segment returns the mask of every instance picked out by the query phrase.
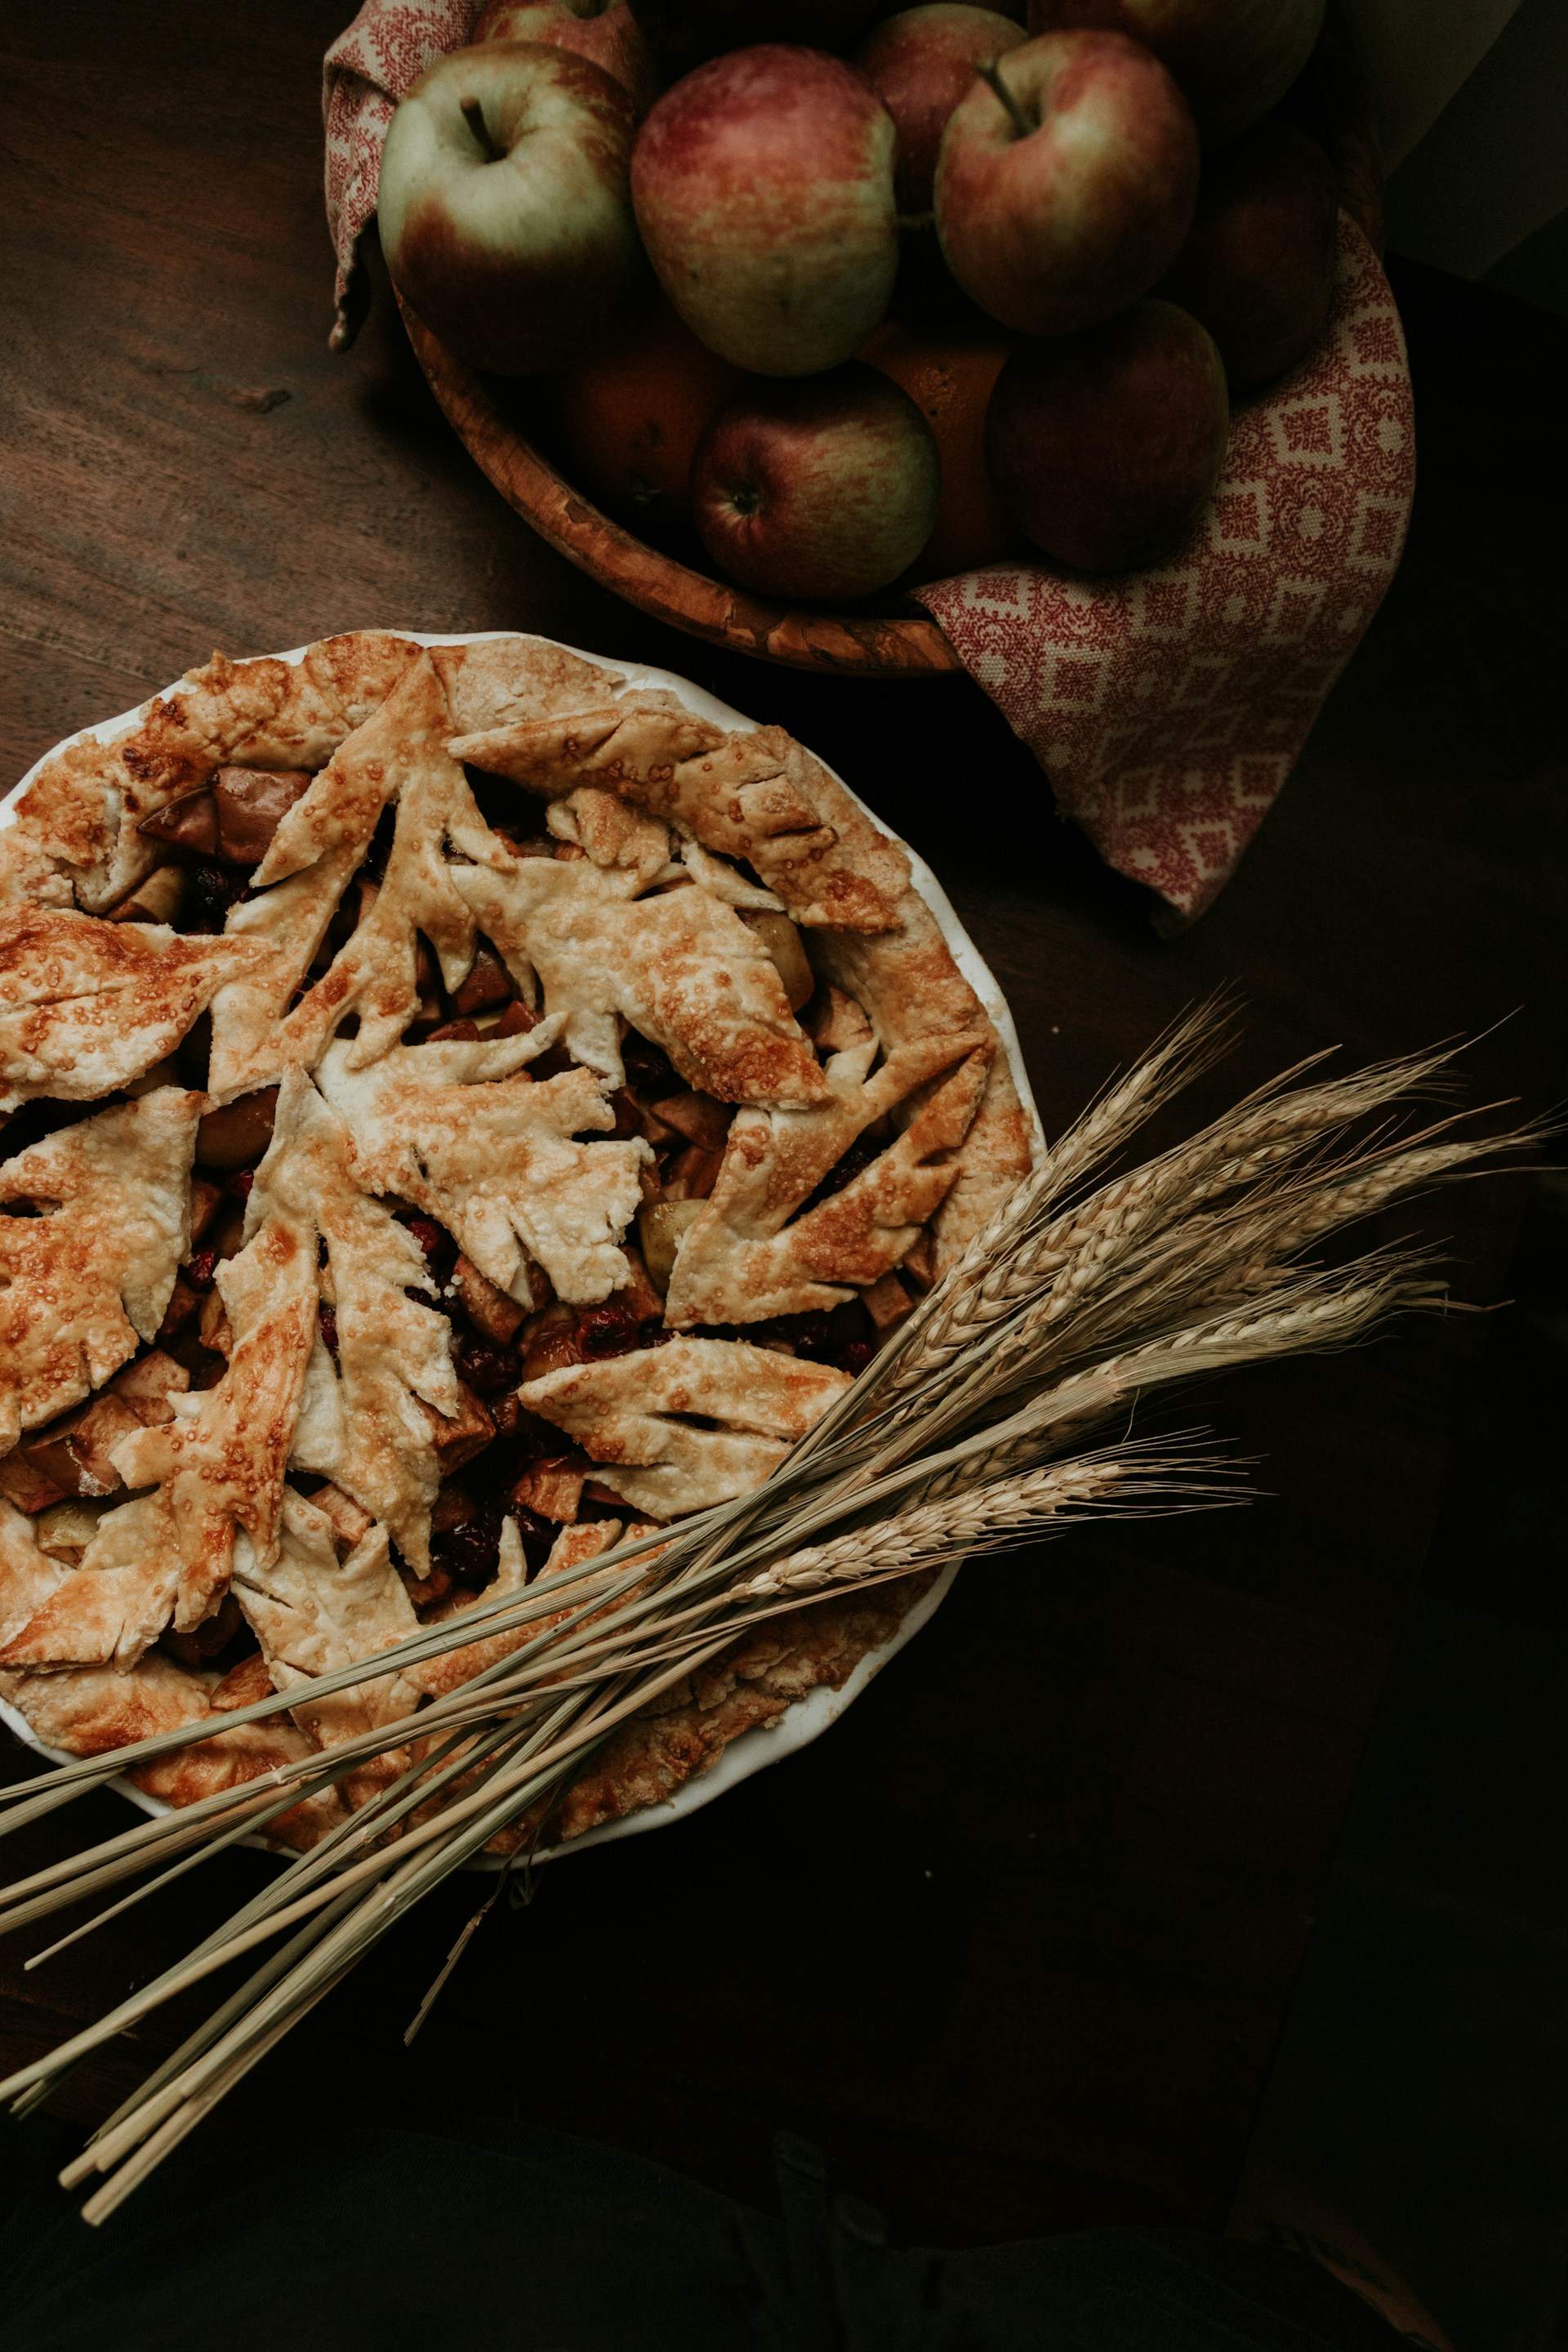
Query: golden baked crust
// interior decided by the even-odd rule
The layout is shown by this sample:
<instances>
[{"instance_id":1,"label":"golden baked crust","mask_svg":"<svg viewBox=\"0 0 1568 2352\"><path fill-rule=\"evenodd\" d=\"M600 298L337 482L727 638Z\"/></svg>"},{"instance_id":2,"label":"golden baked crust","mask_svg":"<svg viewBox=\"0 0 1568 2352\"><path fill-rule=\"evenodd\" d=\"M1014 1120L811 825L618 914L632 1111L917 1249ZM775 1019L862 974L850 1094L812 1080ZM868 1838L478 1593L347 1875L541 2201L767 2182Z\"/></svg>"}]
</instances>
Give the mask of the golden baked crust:
<instances>
[{"instance_id":1,"label":"golden baked crust","mask_svg":"<svg viewBox=\"0 0 1568 2352\"><path fill-rule=\"evenodd\" d=\"M169 1087L47 1136L0 1164L0 1211L49 1204L49 1214L0 1214L0 1453L104 1382L159 1328L189 1240L189 1176L201 1097Z\"/></svg>"},{"instance_id":2,"label":"golden baked crust","mask_svg":"<svg viewBox=\"0 0 1568 2352\"><path fill-rule=\"evenodd\" d=\"M93 1101L129 1086L173 1051L222 985L257 964L261 952L237 938L183 937L163 924L107 921L59 908L22 906L0 910L0 1064L5 1074L0 1091L0 1113L36 1097Z\"/></svg>"},{"instance_id":3,"label":"golden baked crust","mask_svg":"<svg viewBox=\"0 0 1568 2352\"><path fill-rule=\"evenodd\" d=\"M746 1732L776 1724L791 1706L818 1686L840 1689L862 1659L892 1639L909 1609L929 1590L933 1577L924 1572L861 1597L830 1601L776 1618L611 1736L547 1822L546 1839L568 1839L669 1798L690 1778L712 1769L730 1742ZM528 1823L521 1834L527 1837L540 1824Z\"/></svg>"},{"instance_id":4,"label":"golden baked crust","mask_svg":"<svg viewBox=\"0 0 1568 2352\"><path fill-rule=\"evenodd\" d=\"M868 1331L896 1317L1029 1166L1032 1137L994 1030L893 844L832 775L778 728L728 728L547 641L519 636L432 648L372 632L321 641L297 661L212 659L106 745L85 740L44 762L0 836L0 1106L104 1105L1 1158L0 1272L0 1691L50 1743L92 1754L321 1673L468 1604L436 1556L471 1459L500 1423L462 1375L479 1345L523 1349L524 1377L500 1401L542 1436L506 1507L554 1535L549 1564L589 1559L620 1532L615 1507L668 1520L754 1486L847 1384L848 1370L805 1356L801 1319L873 1309ZM916 1586L782 1618L610 1743L564 1803L565 1835L663 1797L747 1730L889 1638ZM456 1685L510 1643L486 1637L420 1670L184 1749L142 1784L182 1803ZM153 915L188 885L206 802L272 777L253 860L192 929ZM489 1590L521 1589L531 1570L516 1515L499 1525ZM676 1207L656 1288L637 1245L639 1204ZM211 1041L200 1085L159 1084L206 1014ZM645 1335L598 1360L584 1335L598 1314ZM297 1809L283 1834L307 1843L337 1801ZM207 1267L193 1243L229 1185ZM85 1498L68 1521L36 1516L58 1490Z\"/></svg>"},{"instance_id":5,"label":"golden baked crust","mask_svg":"<svg viewBox=\"0 0 1568 2352\"><path fill-rule=\"evenodd\" d=\"M579 1439L600 1467L599 1484L657 1522L667 1523L744 1495L759 1486L850 1383L847 1373L733 1340L676 1337L655 1348L556 1370L523 1385L519 1393L523 1408Z\"/></svg>"},{"instance_id":6,"label":"golden baked crust","mask_svg":"<svg viewBox=\"0 0 1568 2352\"><path fill-rule=\"evenodd\" d=\"M317 764L380 705L418 648L382 633L359 633L321 641L297 666L271 658L235 662L217 653L172 693L153 699L138 724L106 746L86 740L47 760L16 803L14 824L3 836L10 856L0 873L0 896L32 896L24 880L47 860L56 875L68 874L76 904L96 912L115 904L157 863L157 848L140 829L142 821L206 778L224 761Z\"/></svg>"},{"instance_id":7,"label":"golden baked crust","mask_svg":"<svg viewBox=\"0 0 1568 2352\"><path fill-rule=\"evenodd\" d=\"M33 1674L0 1669L0 1696L19 1709L46 1745L82 1756L101 1754L204 1719L217 1711L209 1682L155 1652L148 1654L131 1672L110 1664ZM132 1777L147 1793L176 1806L248 1780L310 1752L310 1742L294 1726L275 1717L214 1735L133 1771ZM39 1549L35 1527L7 1502L0 1499L0 1643L9 1643L23 1623L38 1613L61 1580L60 1566ZM283 1843L308 1846L342 1815L342 1808L329 1792L289 1811L269 1826L269 1834Z\"/></svg>"}]
</instances>

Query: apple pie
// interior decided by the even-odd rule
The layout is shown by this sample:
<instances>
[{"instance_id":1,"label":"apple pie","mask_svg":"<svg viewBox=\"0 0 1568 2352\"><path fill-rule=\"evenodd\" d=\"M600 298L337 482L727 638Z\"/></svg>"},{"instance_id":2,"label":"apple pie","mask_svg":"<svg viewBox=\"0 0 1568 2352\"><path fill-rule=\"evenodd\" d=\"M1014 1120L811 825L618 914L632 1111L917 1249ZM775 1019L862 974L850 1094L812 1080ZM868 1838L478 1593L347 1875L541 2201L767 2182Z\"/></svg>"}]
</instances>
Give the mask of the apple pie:
<instances>
[{"instance_id":1,"label":"apple pie","mask_svg":"<svg viewBox=\"0 0 1568 2352\"><path fill-rule=\"evenodd\" d=\"M1032 1135L995 1032L895 845L837 781L784 731L710 719L674 692L523 635L433 646L369 632L325 640L294 659L212 660L108 739L81 738L48 759L14 803L0 853L0 1693L47 1745L89 1755L298 1687L292 1711L190 1743L137 1776L149 1792L179 1804L409 1711L491 1660L499 1636L321 1700L309 1682L536 1575L752 1488L809 1429L1029 1163ZM724 1747L888 1640L912 1596L899 1585L770 1623L599 1751L557 1822L565 1836L666 1796ZM287 1819L302 1843L356 1795L353 1780Z\"/></svg>"}]
</instances>

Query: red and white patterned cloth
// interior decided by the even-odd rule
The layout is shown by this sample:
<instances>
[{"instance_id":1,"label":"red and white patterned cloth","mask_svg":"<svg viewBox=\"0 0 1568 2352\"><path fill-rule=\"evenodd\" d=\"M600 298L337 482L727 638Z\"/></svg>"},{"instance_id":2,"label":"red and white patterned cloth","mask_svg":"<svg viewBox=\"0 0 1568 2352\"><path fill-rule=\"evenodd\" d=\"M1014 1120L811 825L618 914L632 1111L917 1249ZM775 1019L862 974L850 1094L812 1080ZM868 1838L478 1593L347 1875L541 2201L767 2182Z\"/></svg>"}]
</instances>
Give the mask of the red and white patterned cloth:
<instances>
[{"instance_id":1,"label":"red and white patterned cloth","mask_svg":"<svg viewBox=\"0 0 1568 2352\"><path fill-rule=\"evenodd\" d=\"M381 150L396 102L438 57L467 43L481 0L365 0L353 22L332 44L324 58L322 104L325 147L325 203L336 259L336 320L331 340L333 349L347 349L358 324L357 250L359 238L375 210Z\"/></svg>"},{"instance_id":2,"label":"red and white patterned cloth","mask_svg":"<svg viewBox=\"0 0 1568 2352\"><path fill-rule=\"evenodd\" d=\"M1415 480L1414 406L1404 341L1389 283L1365 237L1342 215L1338 289L1329 334L1314 357L1235 415L1223 479L1208 514L1185 550L1157 569L1112 580L1071 579L1032 562L1000 563L921 590L920 598L1049 777L1059 807L1080 825L1110 865L1152 889L1181 919L1202 914L1230 876L1298 758L1322 703L1381 603L1402 552ZM356 243L374 207L381 143L395 100L439 54L464 42L479 10L474 0L368 0L325 58L326 203L338 262L336 347L348 344Z\"/></svg>"},{"instance_id":3,"label":"red and white patterned cloth","mask_svg":"<svg viewBox=\"0 0 1568 2352\"><path fill-rule=\"evenodd\" d=\"M1361 230L1341 215L1339 283L1330 331L1318 353L1234 417L1222 483L1189 547L1158 568L1113 580L1070 579L1032 563L1000 563L919 592L920 598L1049 777L1058 801L1115 868L1150 887L1187 919L1203 912L1229 877L1295 763L1322 703L1380 604L1403 550L1414 482L1414 411L1403 334L1387 279Z\"/></svg>"}]
</instances>

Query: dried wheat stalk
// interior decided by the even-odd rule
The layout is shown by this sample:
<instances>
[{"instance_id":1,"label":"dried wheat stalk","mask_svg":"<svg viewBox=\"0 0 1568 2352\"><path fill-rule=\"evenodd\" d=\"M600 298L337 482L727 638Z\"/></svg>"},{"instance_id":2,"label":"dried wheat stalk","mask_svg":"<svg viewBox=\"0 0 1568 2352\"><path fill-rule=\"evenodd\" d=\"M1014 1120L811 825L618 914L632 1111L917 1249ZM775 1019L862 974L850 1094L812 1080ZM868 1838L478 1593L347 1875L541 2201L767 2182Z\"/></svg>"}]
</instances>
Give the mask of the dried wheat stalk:
<instances>
[{"instance_id":1,"label":"dried wheat stalk","mask_svg":"<svg viewBox=\"0 0 1568 2352\"><path fill-rule=\"evenodd\" d=\"M1382 1206L1532 1140L1527 1134L1472 1140L1445 1121L1415 1134L1355 1131L1405 1094L1431 1087L1447 1056L1419 1055L1334 1079L1304 1062L1169 1152L1105 1176L1141 1124L1218 1055L1219 1022L1207 1011L1183 1023L1069 1129L845 1397L756 1494L492 1601L311 1686L311 1700L495 1634L518 1645L441 1700L167 1818L145 1822L16 1885L0 1896L0 1927L19 1927L150 1871L141 1885L47 1948L57 1950L300 1801L389 1757L370 1800L286 1866L191 1955L1 2088L21 2108L37 2103L76 2060L245 1954L271 1953L103 2127L66 2179L105 2178L84 2210L102 2219L429 1888L521 1823L539 1822L607 1734L765 1619L816 1601L1023 1543L1095 1514L1208 1507L1237 1498L1213 1454L1165 1442L1070 1447L1151 1390L1243 1363L1356 1342L1394 1311L1441 1297L1418 1260L1375 1254L1337 1270L1299 1265L1300 1253ZM300 1702L299 1688L114 1756L68 1765L0 1799L0 1833L86 1791L131 1761Z\"/></svg>"}]
</instances>

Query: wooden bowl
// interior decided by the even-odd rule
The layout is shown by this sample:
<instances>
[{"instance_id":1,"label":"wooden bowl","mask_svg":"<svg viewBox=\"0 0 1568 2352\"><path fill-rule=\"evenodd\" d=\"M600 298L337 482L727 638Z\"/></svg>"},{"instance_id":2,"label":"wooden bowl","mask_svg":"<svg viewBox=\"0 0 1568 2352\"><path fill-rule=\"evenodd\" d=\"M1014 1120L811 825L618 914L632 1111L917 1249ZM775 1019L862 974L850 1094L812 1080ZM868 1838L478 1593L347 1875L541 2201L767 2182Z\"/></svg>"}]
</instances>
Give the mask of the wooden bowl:
<instances>
[{"instance_id":1,"label":"wooden bowl","mask_svg":"<svg viewBox=\"0 0 1568 2352\"><path fill-rule=\"evenodd\" d=\"M915 614L868 616L853 611L807 611L747 593L637 538L565 478L541 447L501 407L488 381L459 361L398 296L399 309L416 357L438 404L467 449L492 484L544 540L595 581L656 618L731 650L809 670L888 678L930 677L961 671L959 656L934 621ZM1381 251L1382 161L1362 79L1342 28L1332 15L1319 49L1289 103L1290 111L1327 146L1340 173L1342 204Z\"/></svg>"},{"instance_id":2,"label":"wooden bowl","mask_svg":"<svg viewBox=\"0 0 1568 2352\"><path fill-rule=\"evenodd\" d=\"M735 651L808 669L889 677L942 675L962 668L957 654L933 621L917 616L868 617L854 612L809 612L756 596L710 576L637 538L592 502L501 410L489 382L457 358L399 296L399 307L416 357L444 414L488 479L546 541L596 581L662 622Z\"/></svg>"}]
</instances>

